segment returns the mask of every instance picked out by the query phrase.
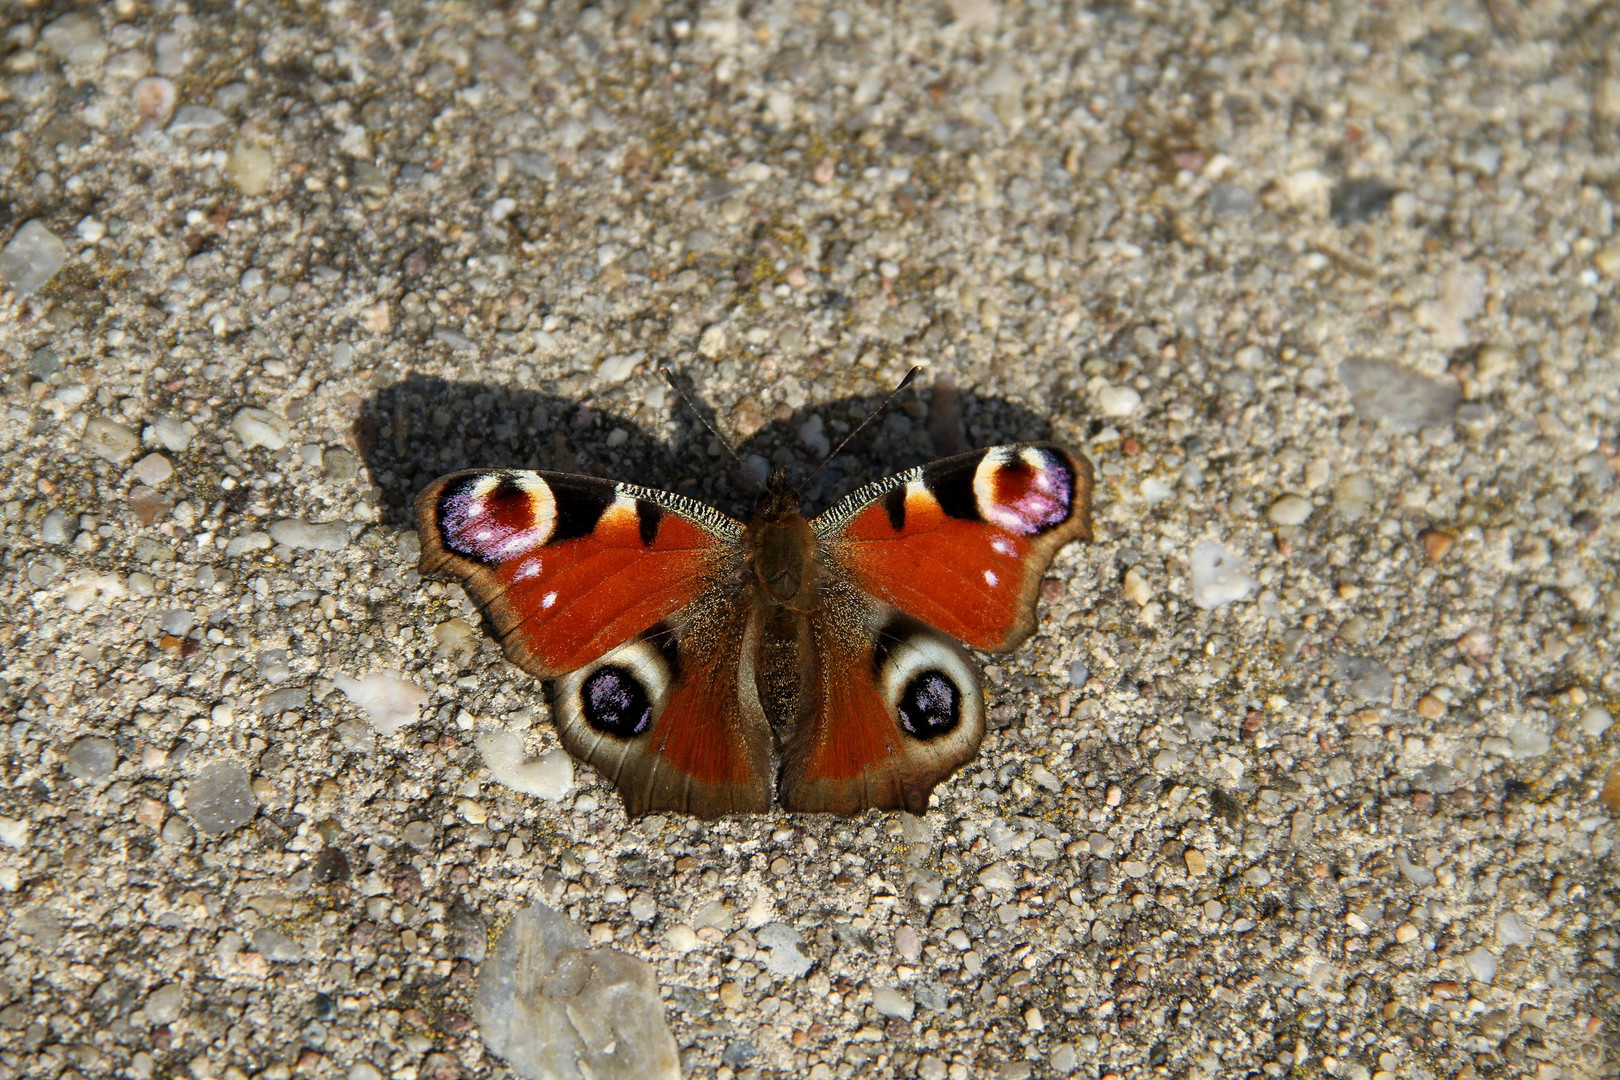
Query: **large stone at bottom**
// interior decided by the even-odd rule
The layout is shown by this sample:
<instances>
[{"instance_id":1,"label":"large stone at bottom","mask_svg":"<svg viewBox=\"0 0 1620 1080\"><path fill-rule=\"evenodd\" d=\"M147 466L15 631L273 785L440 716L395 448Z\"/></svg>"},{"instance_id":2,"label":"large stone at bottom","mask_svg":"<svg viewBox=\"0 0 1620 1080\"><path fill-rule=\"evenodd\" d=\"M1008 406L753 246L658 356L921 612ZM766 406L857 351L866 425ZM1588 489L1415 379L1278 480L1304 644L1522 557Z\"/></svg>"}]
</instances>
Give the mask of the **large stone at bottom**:
<instances>
[{"instance_id":1,"label":"large stone at bottom","mask_svg":"<svg viewBox=\"0 0 1620 1080\"><path fill-rule=\"evenodd\" d=\"M664 1021L662 1004L650 965L610 948L591 948L584 930L545 904L536 904L511 920L481 968L474 1011L485 1045L528 1080L680 1080L677 1049Z\"/></svg>"}]
</instances>

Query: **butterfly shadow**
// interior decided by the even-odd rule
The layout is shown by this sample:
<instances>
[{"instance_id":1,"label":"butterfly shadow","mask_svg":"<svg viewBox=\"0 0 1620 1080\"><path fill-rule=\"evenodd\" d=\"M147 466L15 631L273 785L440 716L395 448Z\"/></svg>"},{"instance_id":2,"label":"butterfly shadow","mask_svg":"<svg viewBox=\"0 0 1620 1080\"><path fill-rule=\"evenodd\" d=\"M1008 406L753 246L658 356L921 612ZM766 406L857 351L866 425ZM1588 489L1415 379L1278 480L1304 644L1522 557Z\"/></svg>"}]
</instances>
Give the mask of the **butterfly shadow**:
<instances>
[{"instance_id":1,"label":"butterfly shadow","mask_svg":"<svg viewBox=\"0 0 1620 1080\"><path fill-rule=\"evenodd\" d=\"M492 382L459 381L413 373L364 399L355 426L356 440L379 496L382 522L401 528L413 528L415 496L438 476L463 468L515 468L580 473L674 491L702 500L741 520L750 516L763 471L781 469L804 487L805 512L812 515L862 484L960 450L1049 437L1050 421L1017 403L932 381L909 386L812 479L828 452L882 405L887 393L853 395L777 412L734 445L743 467L729 456L695 413L673 394L667 394L674 434L667 438L597 402ZM679 381L721 436L737 441L736 414L728 403L710 407Z\"/></svg>"}]
</instances>

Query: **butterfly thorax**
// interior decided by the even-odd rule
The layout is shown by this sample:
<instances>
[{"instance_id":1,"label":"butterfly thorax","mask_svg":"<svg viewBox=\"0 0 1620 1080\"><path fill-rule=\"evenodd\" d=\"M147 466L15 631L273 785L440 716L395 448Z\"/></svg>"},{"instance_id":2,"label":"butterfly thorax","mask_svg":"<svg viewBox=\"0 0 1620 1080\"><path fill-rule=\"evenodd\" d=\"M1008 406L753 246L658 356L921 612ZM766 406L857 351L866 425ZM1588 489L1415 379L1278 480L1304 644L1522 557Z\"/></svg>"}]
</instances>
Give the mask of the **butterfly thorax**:
<instances>
[{"instance_id":1,"label":"butterfly thorax","mask_svg":"<svg viewBox=\"0 0 1620 1080\"><path fill-rule=\"evenodd\" d=\"M743 544L756 582L764 600L791 609L804 611L816 581L815 536L803 514L800 496L789 484L784 473L774 474L758 502L755 513L745 528Z\"/></svg>"}]
</instances>

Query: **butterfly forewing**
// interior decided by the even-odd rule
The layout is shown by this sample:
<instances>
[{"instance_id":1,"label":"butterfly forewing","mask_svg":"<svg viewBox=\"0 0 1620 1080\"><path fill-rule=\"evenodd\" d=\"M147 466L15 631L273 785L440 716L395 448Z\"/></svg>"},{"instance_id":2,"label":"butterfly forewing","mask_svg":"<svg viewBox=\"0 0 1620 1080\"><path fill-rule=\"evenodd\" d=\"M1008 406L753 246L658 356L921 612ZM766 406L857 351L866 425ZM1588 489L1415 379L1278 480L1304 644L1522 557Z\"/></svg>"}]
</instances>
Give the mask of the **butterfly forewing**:
<instances>
[{"instance_id":1,"label":"butterfly forewing","mask_svg":"<svg viewBox=\"0 0 1620 1080\"><path fill-rule=\"evenodd\" d=\"M693 602L709 583L737 570L741 525L715 510L668 493L577 475L507 470L472 470L444 476L422 493L417 502L422 572L448 570L464 580L501 636L509 660L547 679L582 667Z\"/></svg>"},{"instance_id":2,"label":"butterfly forewing","mask_svg":"<svg viewBox=\"0 0 1620 1080\"><path fill-rule=\"evenodd\" d=\"M1089 462L1049 442L998 447L943 459L867 486L811 522L833 562L870 595L971 646L990 651L1013 649L1033 631L1040 580L1058 550L1073 539L1091 539L1091 468Z\"/></svg>"}]
</instances>

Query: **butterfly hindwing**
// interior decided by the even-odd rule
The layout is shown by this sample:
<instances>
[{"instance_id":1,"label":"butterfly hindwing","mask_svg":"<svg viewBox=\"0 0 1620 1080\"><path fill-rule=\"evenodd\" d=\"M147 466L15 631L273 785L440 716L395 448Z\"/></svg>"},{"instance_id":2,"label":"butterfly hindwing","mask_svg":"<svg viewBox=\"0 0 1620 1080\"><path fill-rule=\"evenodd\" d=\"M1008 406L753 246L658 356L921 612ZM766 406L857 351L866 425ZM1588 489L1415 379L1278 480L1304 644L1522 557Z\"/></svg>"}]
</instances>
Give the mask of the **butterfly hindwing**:
<instances>
[{"instance_id":1,"label":"butterfly hindwing","mask_svg":"<svg viewBox=\"0 0 1620 1080\"><path fill-rule=\"evenodd\" d=\"M975 648L1001 652L1015 647L1033 632L1040 581L1058 550L1073 539L1092 539L1090 462L1050 443L1000 446L946 458L870 485L846 498L810 523L834 562L862 591Z\"/></svg>"},{"instance_id":2,"label":"butterfly hindwing","mask_svg":"<svg viewBox=\"0 0 1620 1080\"><path fill-rule=\"evenodd\" d=\"M848 604L837 615L823 613L810 616L815 661L805 711L785 745L779 787L781 801L788 810L850 814L870 809L903 809L923 814L933 787L975 754L984 734L984 708L978 669L962 648L942 634L884 606L861 598L848 601L862 608L858 618L849 617Z\"/></svg>"},{"instance_id":3,"label":"butterfly hindwing","mask_svg":"<svg viewBox=\"0 0 1620 1080\"><path fill-rule=\"evenodd\" d=\"M681 627L662 625L588 665L548 684L552 713L564 744L576 757L593 765L618 788L632 818L653 811L675 811L705 817L768 810L771 802L771 733L751 676L747 606L727 590L699 598Z\"/></svg>"},{"instance_id":4,"label":"butterfly hindwing","mask_svg":"<svg viewBox=\"0 0 1620 1080\"><path fill-rule=\"evenodd\" d=\"M510 470L473 470L446 475L427 488L417 500L422 572L449 571L459 577L478 600L501 637L509 660L546 679L580 668L692 603L736 558L740 524L706 506L669 493L577 475Z\"/></svg>"}]
</instances>

